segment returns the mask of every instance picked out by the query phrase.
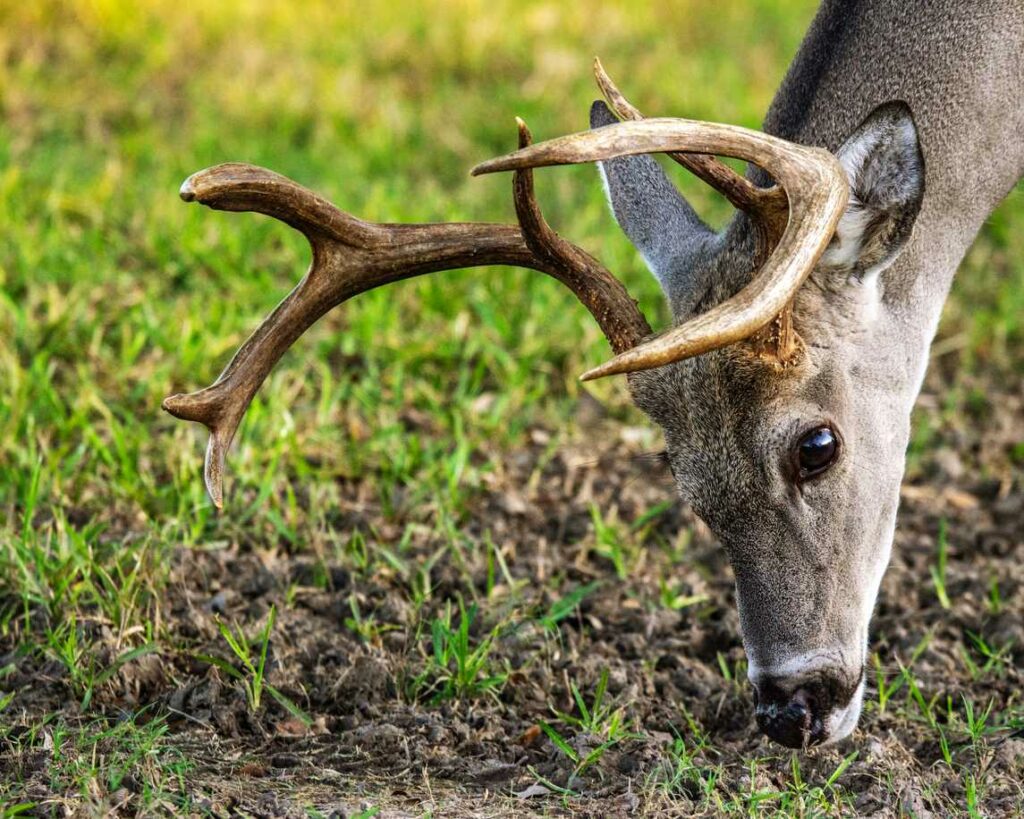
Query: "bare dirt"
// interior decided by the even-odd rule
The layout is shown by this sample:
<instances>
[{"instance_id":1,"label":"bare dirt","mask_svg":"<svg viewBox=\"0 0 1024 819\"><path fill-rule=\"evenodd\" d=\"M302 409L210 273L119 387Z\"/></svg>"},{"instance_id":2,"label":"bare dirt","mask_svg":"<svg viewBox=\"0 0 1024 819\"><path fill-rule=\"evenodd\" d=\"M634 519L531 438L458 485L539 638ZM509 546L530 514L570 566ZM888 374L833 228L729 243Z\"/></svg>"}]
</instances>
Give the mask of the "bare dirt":
<instances>
[{"instance_id":1,"label":"bare dirt","mask_svg":"<svg viewBox=\"0 0 1024 819\"><path fill-rule=\"evenodd\" d=\"M667 793L669 749L677 737L699 746L698 725L710 746L694 757L707 767L721 766L724 791L783 788L790 779L791 755L756 734L749 688L722 675L743 658L728 564L713 538L686 508L673 504L653 520L647 548L622 582L594 544L591 504L627 524L672 496L671 480L659 457L643 453L630 430L602 417L598 407L581 407L577 443L548 454L548 431L538 430L506 459L506 472L474 500L463 526L467 538L498 543L514 584L498 576L474 633L480 640L499 617L504 625L493 649L494 667L510 674L500 693L466 702L409 698L409 682L428 661L430 619L464 589L467 572L481 598L489 587L487 562L479 557L464 565L450 549L433 565L427 610L417 612L402 572L379 569L355 583L351 570L333 559L242 543L178 551L159 611L171 650L134 660L98 691L92 708L108 714L139 710L168 719L171 744L193 763L187 785L198 813L304 817L310 805L326 815L350 815L364 805L384 806L383 815L504 815L540 812L614 816L656 811L677 816L716 812L695 779L684 777ZM941 377L933 374L921 402L920 417L933 431L926 455L911 460L891 566L884 581L870 642L891 678L927 635L931 638L913 666L923 694L963 712L962 695L1000 715L1019 709L1024 665L1024 502L1020 442L1024 440L1024 388L979 391L966 412L940 412ZM857 814L946 816L951 804L964 805L964 783L943 764L938 734L914 713L904 689L884 713L870 706L853 738L834 749L812 750L800 756L804 779L820 782L854 749L858 753L841 779ZM572 712L570 680L588 696L608 668L608 690L634 733L573 780L573 764L536 726L556 709ZM308 728L272 700L254 717L236 683L194 653L228 656L216 616L255 628L274 603L279 614L272 641L269 680L314 718ZM1019 815L1024 771L1024 735L1018 728L988 741L973 764L983 777L985 816ZM8 657L0 640L0 665L13 659L21 705L75 719L77 706L60 665L33 657ZM363 530L369 543L396 548L404 523L387 519L363 486L346 485L351 511L336 527ZM26 799L52 798L44 751L26 754L0 742L0 768L27 781ZM962 656L972 632L1007 650L1002 665L973 679ZM949 610L941 607L929 575L941 526L947 530ZM569 616L547 631L538 621L558 599L591 582L598 584ZM402 553L410 566L430 560L442 542L425 526ZM138 784L130 777L106 802L114 813L131 814L139 803ZM679 595L707 595L707 601L675 611L658 604L666 575ZM361 617L383 627L366 640L347 626L354 594ZM583 755L601 739L563 727L563 733ZM694 532L679 559L680 530ZM761 759L753 783L747 773L750 759ZM552 792L553 786L572 788L572 797ZM866 699L877 698L873 678Z\"/></svg>"}]
</instances>

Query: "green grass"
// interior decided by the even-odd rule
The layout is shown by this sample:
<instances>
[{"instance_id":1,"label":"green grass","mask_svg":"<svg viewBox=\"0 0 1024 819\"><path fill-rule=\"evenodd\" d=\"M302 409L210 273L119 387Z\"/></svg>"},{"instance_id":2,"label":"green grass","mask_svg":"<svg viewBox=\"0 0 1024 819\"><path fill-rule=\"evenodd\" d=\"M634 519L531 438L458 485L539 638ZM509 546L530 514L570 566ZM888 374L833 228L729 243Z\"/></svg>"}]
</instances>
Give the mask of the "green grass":
<instances>
[{"instance_id":1,"label":"green grass","mask_svg":"<svg viewBox=\"0 0 1024 819\"><path fill-rule=\"evenodd\" d=\"M92 718L91 699L125 664L166 646L161 600L174 550L235 545L254 551L284 548L342 562L358 580L385 569L399 576L416 611L444 605L421 623L429 640L410 696L422 701L489 697L509 676L488 654L494 632L471 633L473 618L504 626L530 618L515 609L516 583L493 541L465 534L473 502L535 428L554 430L550 453L573 437L579 373L607 356L606 344L586 311L555 283L534 273L506 269L451 272L368 293L324 318L285 357L254 401L230 453L225 514L216 515L201 485L202 431L159 412L162 397L211 383L241 341L298 279L309 260L301 238L278 223L254 215L216 213L179 201L176 188L190 172L230 159L260 164L292 177L360 216L378 221L512 220L508 178L469 179L468 167L515 146L514 115L523 116L538 139L582 129L595 92L588 72L595 53L644 110L757 126L813 11L814 0L699 0L642 6L622 0L590 8L528 2L254 4L225 0L182 12L178 3L74 0L0 5L0 636L20 656L39 655L62 665L84 716L75 723L47 715L20 744L61 748L53 787L98 812L129 770L156 810L180 790L190 762L173 751L162 720ZM988 222L966 261L941 331L939 356L969 370L1013 373L1021 364L1024 281L1024 195L1019 188ZM568 168L538 173L539 198L552 225L599 257L627 283L657 325L667 320L656 286L608 214L593 168ZM785 788L723 793L712 747L689 737L668 748L657 789L701 794L709 806L739 798L746 813L765 806L805 814L840 809L839 771L811 785L795 766ZM626 579L657 545L684 559L688 532L675 544L656 544L651 525L663 508L629 524L594 506L592 551L608 560L610 578ZM240 627L221 626L232 661L218 659L258 711L272 618L251 644ZM970 743L946 760L983 799L983 784L967 766L972 745L1002 724L979 702L946 713L949 730ZM563 725L621 737L622 728L600 685L589 702L572 683L576 715L562 714ZM549 607L532 615L549 639L598 586L596 582L553 589ZM343 527L348 483L366 487L383 514L362 528ZM443 555L461 569L458 617L435 596L434 561ZM622 422L643 425L619 381L586 387ZM979 639L964 645L972 676L999 672L1007 650ZM396 627L366 614L351 596L346 626L372 645ZM695 181L676 172L680 187L712 222L723 223L729 209ZM708 598L663 578L660 606L674 611L697 607ZM919 691L906 670L880 687L880 712ZM406 545L424 529L437 545L431 561L412 560ZM911 705L943 737L950 736L924 694ZM945 600L945 529L931 577ZM926 423L916 429L911 468L932 439ZM482 593L472 570L482 552L488 570ZM385 551L374 527L401 529ZM952 396L946 414L971 404L967 394Z\"/></svg>"},{"instance_id":2,"label":"green grass","mask_svg":"<svg viewBox=\"0 0 1024 819\"><path fill-rule=\"evenodd\" d=\"M948 541L946 520L941 519L936 540L937 555L935 563L929 568L932 581L938 601L943 609L950 609L950 603L946 588L946 581L948 557Z\"/></svg>"},{"instance_id":3,"label":"green grass","mask_svg":"<svg viewBox=\"0 0 1024 819\"><path fill-rule=\"evenodd\" d=\"M600 760L611 749L628 740L641 740L644 736L630 731L626 723L625 708L616 706L606 701L609 674L606 668L601 674L589 704L574 681L569 683L574 706L573 714L555 710L555 715L560 723L588 745L582 748L575 747L564 734L546 721L540 721L538 725L551 742L575 765L567 786L572 787L574 779Z\"/></svg>"},{"instance_id":4,"label":"green grass","mask_svg":"<svg viewBox=\"0 0 1024 819\"><path fill-rule=\"evenodd\" d=\"M497 625L481 638L475 639L469 635L478 613L477 605L467 606L459 599L457 622L453 622L453 611L449 600L442 616L433 619L430 627L431 639L431 652L426 656L423 670L408 682L407 693L411 698L436 703L449 699L474 699L486 696L494 696L507 682L508 673L497 667L491 653L501 628Z\"/></svg>"},{"instance_id":5,"label":"green grass","mask_svg":"<svg viewBox=\"0 0 1024 819\"><path fill-rule=\"evenodd\" d=\"M13 759L27 761L44 753L49 762L48 776L52 796L45 806L51 810L62 804L89 815L102 815L126 802L130 789L139 793L150 810L164 812L186 806L187 780L194 766L187 755L166 741L167 725L163 719L142 712L127 719L92 718L70 721L59 718L47 721L11 743ZM10 801L18 797L21 776L17 768L5 772L5 781L0 784L0 808L4 817L18 815L18 809L33 816L40 805L30 801Z\"/></svg>"},{"instance_id":6,"label":"green grass","mask_svg":"<svg viewBox=\"0 0 1024 819\"><path fill-rule=\"evenodd\" d=\"M217 619L218 631L235 659L231 660L204 654L197 654L196 658L219 669L236 682L242 690L251 712L260 713L264 690L288 712L307 727L311 722L309 716L295 703L266 680L268 651L276 617L276 609L272 604L263 627L255 643L246 635L244 629L237 625L231 626Z\"/></svg>"}]
</instances>

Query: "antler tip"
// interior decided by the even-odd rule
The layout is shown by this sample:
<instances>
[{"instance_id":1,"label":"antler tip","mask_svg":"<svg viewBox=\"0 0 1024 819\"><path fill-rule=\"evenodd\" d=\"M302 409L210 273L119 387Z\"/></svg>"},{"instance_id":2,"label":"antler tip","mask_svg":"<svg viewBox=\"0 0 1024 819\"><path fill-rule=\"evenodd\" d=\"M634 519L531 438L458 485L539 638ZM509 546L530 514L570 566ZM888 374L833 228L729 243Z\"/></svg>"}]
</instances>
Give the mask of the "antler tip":
<instances>
[{"instance_id":1,"label":"antler tip","mask_svg":"<svg viewBox=\"0 0 1024 819\"><path fill-rule=\"evenodd\" d=\"M165 398L161 404L161 408L166 412L176 417L181 418L186 410L187 403L184 399L188 398L186 394L175 394Z\"/></svg>"},{"instance_id":2,"label":"antler tip","mask_svg":"<svg viewBox=\"0 0 1024 819\"><path fill-rule=\"evenodd\" d=\"M585 372L581 375L579 381L584 382L591 381L628 371L628 368L623 370L621 362L616 357L609 361Z\"/></svg>"},{"instance_id":3,"label":"antler tip","mask_svg":"<svg viewBox=\"0 0 1024 819\"><path fill-rule=\"evenodd\" d=\"M215 507L219 510L223 509L223 477L225 453L225 445L217 431L212 431L208 442L204 466L204 481L207 492Z\"/></svg>"},{"instance_id":4,"label":"antler tip","mask_svg":"<svg viewBox=\"0 0 1024 819\"><path fill-rule=\"evenodd\" d=\"M193 202L196 198L196 192L193 183L194 175L187 178L181 185L179 189L179 195L182 200L186 202Z\"/></svg>"},{"instance_id":5,"label":"antler tip","mask_svg":"<svg viewBox=\"0 0 1024 819\"><path fill-rule=\"evenodd\" d=\"M471 169L470 175L474 177L491 173L503 169L498 166L499 159L492 159L480 163Z\"/></svg>"},{"instance_id":6,"label":"antler tip","mask_svg":"<svg viewBox=\"0 0 1024 819\"><path fill-rule=\"evenodd\" d=\"M224 507L221 487L219 485L207 483L206 486L207 492L214 506L218 511L222 511Z\"/></svg>"},{"instance_id":7,"label":"antler tip","mask_svg":"<svg viewBox=\"0 0 1024 819\"><path fill-rule=\"evenodd\" d=\"M523 148L532 144L532 133L524 120L517 116L516 118L516 122L518 130L518 144L519 148Z\"/></svg>"},{"instance_id":8,"label":"antler tip","mask_svg":"<svg viewBox=\"0 0 1024 819\"><path fill-rule=\"evenodd\" d=\"M216 407L204 398L205 392L200 390L200 393L176 394L166 397L160 405L163 410L180 419L201 423L211 429L218 424L219 418Z\"/></svg>"}]
</instances>

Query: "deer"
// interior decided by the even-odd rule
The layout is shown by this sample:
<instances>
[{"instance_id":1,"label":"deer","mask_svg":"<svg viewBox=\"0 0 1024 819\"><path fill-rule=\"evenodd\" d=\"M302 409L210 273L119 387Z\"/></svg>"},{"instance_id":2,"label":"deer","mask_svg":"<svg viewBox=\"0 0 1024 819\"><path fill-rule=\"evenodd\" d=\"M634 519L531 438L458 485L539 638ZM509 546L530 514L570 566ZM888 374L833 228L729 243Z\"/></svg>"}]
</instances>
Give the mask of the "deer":
<instances>
[{"instance_id":1,"label":"deer","mask_svg":"<svg viewBox=\"0 0 1024 819\"><path fill-rule=\"evenodd\" d=\"M598 323L615 357L583 374L584 380L625 373L632 400L664 433L665 455L679 494L722 543L731 565L757 726L772 740L794 749L834 743L851 735L862 713L871 618L893 543L913 405L923 382L931 342L957 267L988 215L1024 174L1024 6L1017 0L933 0L824 0L769 109L761 131L683 118L644 118L596 62L595 75L604 100L592 104L589 130L533 144L527 125L518 120L518 150L473 168L474 175L511 171L516 223L377 224L355 218L294 181L253 165L229 163L198 172L182 183L181 197L220 210L258 212L275 218L306 235L313 259L303 279L242 345L215 383L205 389L164 399L164 410L210 430L203 477L212 502L221 508L226 453L252 397L285 351L324 313L359 293L406 278L458 268L500 265L536 269L567 286ZM550 228L534 196L533 169L577 163L597 163L613 215L659 283L673 315L673 326L656 335L624 285L592 256ZM720 232L705 225L653 156L664 153L724 196L736 212ZM746 174L735 172L719 156L748 162Z\"/></svg>"}]
</instances>

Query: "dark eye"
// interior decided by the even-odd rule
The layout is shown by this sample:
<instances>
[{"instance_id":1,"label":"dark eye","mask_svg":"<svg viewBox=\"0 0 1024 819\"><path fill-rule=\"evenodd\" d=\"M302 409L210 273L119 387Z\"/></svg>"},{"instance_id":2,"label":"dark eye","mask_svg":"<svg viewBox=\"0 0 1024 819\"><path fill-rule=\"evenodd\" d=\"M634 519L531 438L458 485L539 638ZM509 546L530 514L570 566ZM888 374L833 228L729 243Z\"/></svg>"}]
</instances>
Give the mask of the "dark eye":
<instances>
[{"instance_id":1,"label":"dark eye","mask_svg":"<svg viewBox=\"0 0 1024 819\"><path fill-rule=\"evenodd\" d=\"M820 474L829 468L836 459L839 449L839 441L834 431L829 426L822 426L805 433L799 439L796 446L795 457L797 469L797 478L801 481Z\"/></svg>"}]
</instances>

